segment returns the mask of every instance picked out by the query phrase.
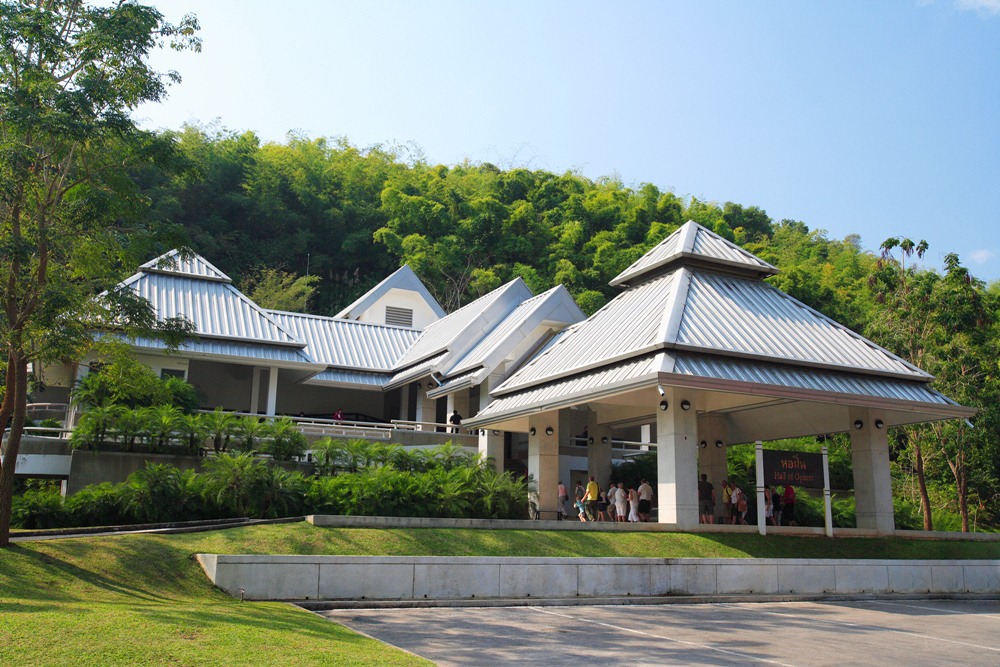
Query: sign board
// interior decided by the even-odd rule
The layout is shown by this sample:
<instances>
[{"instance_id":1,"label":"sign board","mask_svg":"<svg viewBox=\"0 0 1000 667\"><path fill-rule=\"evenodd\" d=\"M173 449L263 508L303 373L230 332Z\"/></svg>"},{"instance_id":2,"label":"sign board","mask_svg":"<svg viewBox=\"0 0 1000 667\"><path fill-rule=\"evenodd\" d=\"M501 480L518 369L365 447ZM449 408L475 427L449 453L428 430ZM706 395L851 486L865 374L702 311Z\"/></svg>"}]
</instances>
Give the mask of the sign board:
<instances>
[{"instance_id":1,"label":"sign board","mask_svg":"<svg viewBox=\"0 0 1000 667\"><path fill-rule=\"evenodd\" d=\"M808 488L824 488L823 454L786 451L762 450L764 474L762 483L767 484L784 486L789 485Z\"/></svg>"}]
</instances>

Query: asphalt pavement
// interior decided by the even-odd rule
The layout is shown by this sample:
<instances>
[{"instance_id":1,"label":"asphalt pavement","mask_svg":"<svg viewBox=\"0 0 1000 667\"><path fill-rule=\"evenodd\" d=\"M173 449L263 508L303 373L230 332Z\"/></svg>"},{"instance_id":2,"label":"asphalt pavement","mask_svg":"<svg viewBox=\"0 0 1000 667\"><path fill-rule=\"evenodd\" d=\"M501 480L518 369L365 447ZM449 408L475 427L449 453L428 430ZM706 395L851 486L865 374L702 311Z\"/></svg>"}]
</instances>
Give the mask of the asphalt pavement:
<instances>
[{"instance_id":1,"label":"asphalt pavement","mask_svg":"<svg viewBox=\"0 0 1000 667\"><path fill-rule=\"evenodd\" d=\"M442 666L537 664L547 667L590 665L738 665L823 666L864 665L976 665L1000 665L1000 600L873 600L836 602L729 603L552 607L436 608L322 611L321 616L426 658Z\"/></svg>"}]
</instances>

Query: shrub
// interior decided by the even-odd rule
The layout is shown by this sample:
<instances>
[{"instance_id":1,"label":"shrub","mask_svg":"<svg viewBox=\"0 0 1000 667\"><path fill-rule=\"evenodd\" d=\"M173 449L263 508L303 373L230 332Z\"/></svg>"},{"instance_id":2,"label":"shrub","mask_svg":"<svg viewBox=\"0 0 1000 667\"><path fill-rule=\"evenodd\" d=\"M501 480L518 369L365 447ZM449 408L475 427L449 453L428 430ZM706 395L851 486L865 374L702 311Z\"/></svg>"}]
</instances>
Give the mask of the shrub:
<instances>
[{"instance_id":1,"label":"shrub","mask_svg":"<svg viewBox=\"0 0 1000 667\"><path fill-rule=\"evenodd\" d=\"M288 461L301 456L305 453L307 446L307 441L305 437L299 430L295 422L285 416L266 422L263 431L263 436L262 448L264 452L271 455L274 460L281 461Z\"/></svg>"},{"instance_id":2,"label":"shrub","mask_svg":"<svg viewBox=\"0 0 1000 667\"><path fill-rule=\"evenodd\" d=\"M63 499L59 491L54 489L29 489L21 496L13 498L11 519L12 525L26 529L42 529L62 527L66 524L66 510L63 504Z\"/></svg>"}]
</instances>

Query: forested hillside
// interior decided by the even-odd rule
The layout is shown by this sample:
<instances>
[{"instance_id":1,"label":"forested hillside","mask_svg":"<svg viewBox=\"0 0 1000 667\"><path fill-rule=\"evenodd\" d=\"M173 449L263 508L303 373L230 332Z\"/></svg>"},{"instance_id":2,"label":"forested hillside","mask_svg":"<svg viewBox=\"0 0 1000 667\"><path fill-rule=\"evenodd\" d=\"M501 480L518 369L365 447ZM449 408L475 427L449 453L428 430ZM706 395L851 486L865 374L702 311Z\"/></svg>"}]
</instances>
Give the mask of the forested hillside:
<instances>
[{"instance_id":1,"label":"forested hillside","mask_svg":"<svg viewBox=\"0 0 1000 667\"><path fill-rule=\"evenodd\" d=\"M632 187L610 177L593 181L574 173L557 174L520 168L501 169L491 164L430 165L411 147L377 147L361 150L344 141L293 137L283 144L262 144L255 136L189 126L172 136L179 151L173 169L151 166L136 176L150 207L147 215L159 228L158 251L186 244L235 278L242 288L267 306L331 315L403 263L408 263L449 311L520 275L536 293L561 282L587 313L597 310L615 291L607 281L690 218L745 247L782 271L769 282L937 376L936 387L961 403L982 408L972 425L953 423L898 429L894 432L893 455L899 494L922 506L927 526L933 511L948 509L961 514L963 522L995 523L1000 515L1000 378L998 332L1000 285L987 286L970 275L957 256L947 254L944 266L929 270L913 267L927 247L909 239L864 239L870 245L883 244L879 255L863 251L859 235L836 240L798 220L773 221L760 207L730 202L719 204L678 195L650 183Z\"/></svg>"}]
</instances>

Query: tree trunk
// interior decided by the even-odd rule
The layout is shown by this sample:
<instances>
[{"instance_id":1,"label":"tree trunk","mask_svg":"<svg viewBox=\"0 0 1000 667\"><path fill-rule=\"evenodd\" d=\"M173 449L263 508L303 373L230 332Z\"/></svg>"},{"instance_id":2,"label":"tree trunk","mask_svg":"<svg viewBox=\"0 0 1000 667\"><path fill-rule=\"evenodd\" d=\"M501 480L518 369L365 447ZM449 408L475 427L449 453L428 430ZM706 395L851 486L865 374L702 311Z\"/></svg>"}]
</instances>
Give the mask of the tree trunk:
<instances>
[{"instance_id":1,"label":"tree trunk","mask_svg":"<svg viewBox=\"0 0 1000 667\"><path fill-rule=\"evenodd\" d=\"M923 530L928 531L933 531L933 524L931 512L931 507L925 479L922 451L920 445L912 433L911 436L911 442L915 455L916 471L921 503L921 509L923 516Z\"/></svg>"},{"instance_id":2,"label":"tree trunk","mask_svg":"<svg viewBox=\"0 0 1000 667\"><path fill-rule=\"evenodd\" d=\"M969 519L968 502L967 479L964 451L959 451L956 457L956 477L958 494L959 508L961 519L961 530L964 534L969 532Z\"/></svg>"},{"instance_id":3,"label":"tree trunk","mask_svg":"<svg viewBox=\"0 0 1000 667\"><path fill-rule=\"evenodd\" d=\"M27 374L25 356L18 351L9 353L7 368L7 389L0 417L10 416L10 428L8 432L0 472L0 547L9 546L13 495L14 473L25 422L27 393Z\"/></svg>"}]
</instances>

